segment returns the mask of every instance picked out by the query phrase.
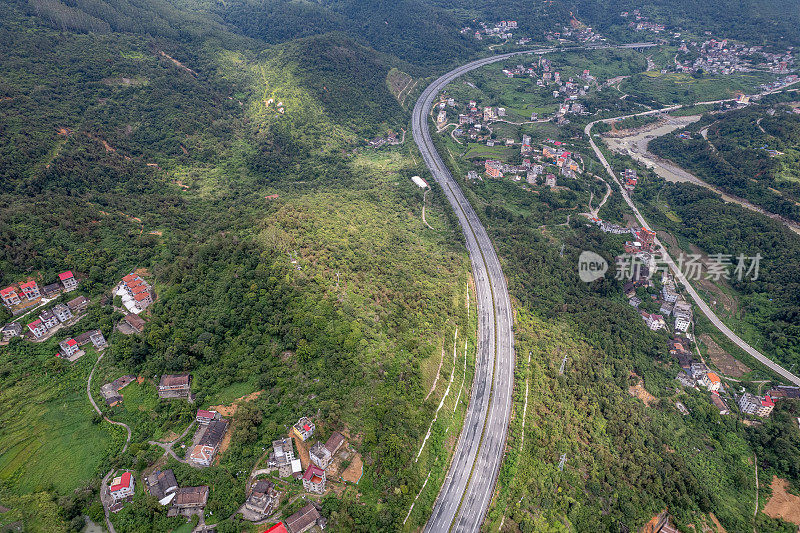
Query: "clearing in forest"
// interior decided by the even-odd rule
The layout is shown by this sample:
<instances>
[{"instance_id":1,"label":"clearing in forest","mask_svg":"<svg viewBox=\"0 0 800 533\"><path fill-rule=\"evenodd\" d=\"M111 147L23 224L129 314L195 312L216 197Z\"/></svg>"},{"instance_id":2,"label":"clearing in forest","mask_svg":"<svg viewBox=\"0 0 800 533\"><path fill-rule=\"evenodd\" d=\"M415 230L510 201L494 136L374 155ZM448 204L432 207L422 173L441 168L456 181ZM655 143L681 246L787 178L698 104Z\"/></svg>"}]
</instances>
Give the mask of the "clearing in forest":
<instances>
[{"instance_id":1,"label":"clearing in forest","mask_svg":"<svg viewBox=\"0 0 800 533\"><path fill-rule=\"evenodd\" d=\"M800 526L800 497L788 492L788 481L773 475L771 486L772 494L767 504L763 510L764 514L772 518L779 518L783 520Z\"/></svg>"}]
</instances>

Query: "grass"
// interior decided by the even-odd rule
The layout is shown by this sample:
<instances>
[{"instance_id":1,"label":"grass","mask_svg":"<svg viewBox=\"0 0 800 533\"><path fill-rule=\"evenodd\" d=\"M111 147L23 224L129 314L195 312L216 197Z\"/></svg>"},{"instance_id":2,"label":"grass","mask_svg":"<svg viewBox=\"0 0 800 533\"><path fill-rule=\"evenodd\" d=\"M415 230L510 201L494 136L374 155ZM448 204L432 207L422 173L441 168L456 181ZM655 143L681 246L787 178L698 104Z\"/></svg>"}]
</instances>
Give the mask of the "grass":
<instances>
[{"instance_id":1,"label":"grass","mask_svg":"<svg viewBox=\"0 0 800 533\"><path fill-rule=\"evenodd\" d=\"M759 85L773 80L776 76L766 73L733 74L728 76L712 76L701 78L696 78L683 73L662 73L654 71L650 71L624 80L621 85L621 90L625 92L640 98L651 99L662 105L678 104L688 104L699 101L714 100L732 98L737 92L754 93Z\"/></svg>"},{"instance_id":2,"label":"grass","mask_svg":"<svg viewBox=\"0 0 800 533\"><path fill-rule=\"evenodd\" d=\"M93 412L82 385L93 361L86 357L65 371L70 374L69 378L50 376L50 383L23 382L0 393L1 424L0 439L0 480L11 482L19 491L32 492L52 487L63 493L74 490L96 475L105 458L124 441L123 431L105 423L92 424Z\"/></svg>"},{"instance_id":3,"label":"grass","mask_svg":"<svg viewBox=\"0 0 800 533\"><path fill-rule=\"evenodd\" d=\"M507 147L503 145L491 147L475 143L470 143L468 146L468 151L463 157L467 159L480 158L492 158L506 160L517 151L514 147Z\"/></svg>"}]
</instances>

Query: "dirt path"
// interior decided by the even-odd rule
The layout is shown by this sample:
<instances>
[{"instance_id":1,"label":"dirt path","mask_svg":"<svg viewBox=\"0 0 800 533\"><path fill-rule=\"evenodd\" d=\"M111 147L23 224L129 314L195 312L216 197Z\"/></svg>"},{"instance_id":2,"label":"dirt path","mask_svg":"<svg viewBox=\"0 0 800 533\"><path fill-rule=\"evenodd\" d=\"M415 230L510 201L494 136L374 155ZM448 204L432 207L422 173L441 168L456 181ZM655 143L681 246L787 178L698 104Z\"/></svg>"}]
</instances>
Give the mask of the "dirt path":
<instances>
[{"instance_id":1,"label":"dirt path","mask_svg":"<svg viewBox=\"0 0 800 533\"><path fill-rule=\"evenodd\" d=\"M194 425L197 421L193 421L178 437L169 442L148 441L149 444L154 445L160 447L164 450L164 457L168 454L176 460L184 464L190 464L187 460L179 458L176 454L173 449L173 445L177 442L183 439L188 432Z\"/></svg>"},{"instance_id":2,"label":"dirt path","mask_svg":"<svg viewBox=\"0 0 800 533\"><path fill-rule=\"evenodd\" d=\"M99 408L91 394L91 381L96 370L104 354L101 353L95 363L87 380L87 385L86 389L89 400L95 411L103 417L103 419L112 424L124 427L127 432L127 439L120 453L124 453L127 449L130 443L132 434L131 429L128 425L121 422L114 421L105 416Z\"/></svg>"},{"instance_id":3,"label":"dirt path","mask_svg":"<svg viewBox=\"0 0 800 533\"><path fill-rule=\"evenodd\" d=\"M440 361L438 365L437 373L433 383L430 389L428 394L426 395L425 400L429 398L434 391L438 382L444 358L444 347L442 347Z\"/></svg>"}]
</instances>

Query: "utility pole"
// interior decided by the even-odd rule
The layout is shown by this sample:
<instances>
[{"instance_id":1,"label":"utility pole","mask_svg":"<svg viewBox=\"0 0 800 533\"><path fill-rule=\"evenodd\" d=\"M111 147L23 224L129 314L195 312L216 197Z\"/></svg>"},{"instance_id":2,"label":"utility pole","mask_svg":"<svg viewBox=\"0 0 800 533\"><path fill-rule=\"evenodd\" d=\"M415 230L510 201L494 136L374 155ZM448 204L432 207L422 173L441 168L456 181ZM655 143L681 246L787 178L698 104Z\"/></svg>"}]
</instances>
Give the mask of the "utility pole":
<instances>
[{"instance_id":1,"label":"utility pole","mask_svg":"<svg viewBox=\"0 0 800 533\"><path fill-rule=\"evenodd\" d=\"M559 373L561 375L563 375L564 370L568 355L569 354L565 354L563 358L560 366Z\"/></svg>"},{"instance_id":2,"label":"utility pole","mask_svg":"<svg viewBox=\"0 0 800 533\"><path fill-rule=\"evenodd\" d=\"M558 467L559 471L563 471L563 468L565 464L566 460L566 453L563 453L560 458L560 459Z\"/></svg>"}]
</instances>

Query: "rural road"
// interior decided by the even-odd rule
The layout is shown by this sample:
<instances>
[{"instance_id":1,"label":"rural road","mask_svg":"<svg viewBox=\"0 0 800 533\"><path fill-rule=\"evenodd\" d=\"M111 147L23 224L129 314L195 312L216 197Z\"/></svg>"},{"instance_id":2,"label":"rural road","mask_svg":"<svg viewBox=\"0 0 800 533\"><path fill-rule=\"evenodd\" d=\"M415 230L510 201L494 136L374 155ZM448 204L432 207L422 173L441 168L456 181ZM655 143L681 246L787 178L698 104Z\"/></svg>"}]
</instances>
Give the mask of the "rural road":
<instances>
[{"instance_id":1,"label":"rural road","mask_svg":"<svg viewBox=\"0 0 800 533\"><path fill-rule=\"evenodd\" d=\"M722 321L697 293L656 237L655 241L661 248L664 260L679 282L684 286L691 297L703 313L725 336L755 359L777 374L796 385L800 385L800 377L796 376L755 349L737 335L727 326ZM610 176L619 187L623 198L633 212L640 225L648 230L652 229L636 207L634 203L622 186L615 172L595 143L591 134L591 128L599 121L595 121L588 124L584 129L592 148ZM678 109L679 105L661 110L653 110L642 114L654 114L668 110Z\"/></svg>"},{"instance_id":2,"label":"rural road","mask_svg":"<svg viewBox=\"0 0 800 533\"><path fill-rule=\"evenodd\" d=\"M103 417L103 419L112 424L124 427L127 432L127 439L120 453L124 453L127 449L130 443L132 435L131 428L126 424L121 422L117 422L110 419L102 413L91 394L91 382L93 375L103 356L102 352L95 363L87 380L87 387L86 389L89 400L95 411Z\"/></svg>"},{"instance_id":3,"label":"rural road","mask_svg":"<svg viewBox=\"0 0 800 533\"><path fill-rule=\"evenodd\" d=\"M469 71L521 54L541 54L559 51L611 48L641 48L655 46L649 42L614 46L608 45L567 48L546 48L508 53L480 59L461 66L438 78L423 91L412 112L412 132L426 165L453 208L464 233L475 282L478 311L478 338L475 373L472 394L461 434L454 453L453 460L425 529L432 532L453 531L478 531L485 517L502 461L510 415L514 378L514 354L513 317L505 277L491 240L476 214L434 147L429 128L428 117L436 96L448 83Z\"/></svg>"}]
</instances>

